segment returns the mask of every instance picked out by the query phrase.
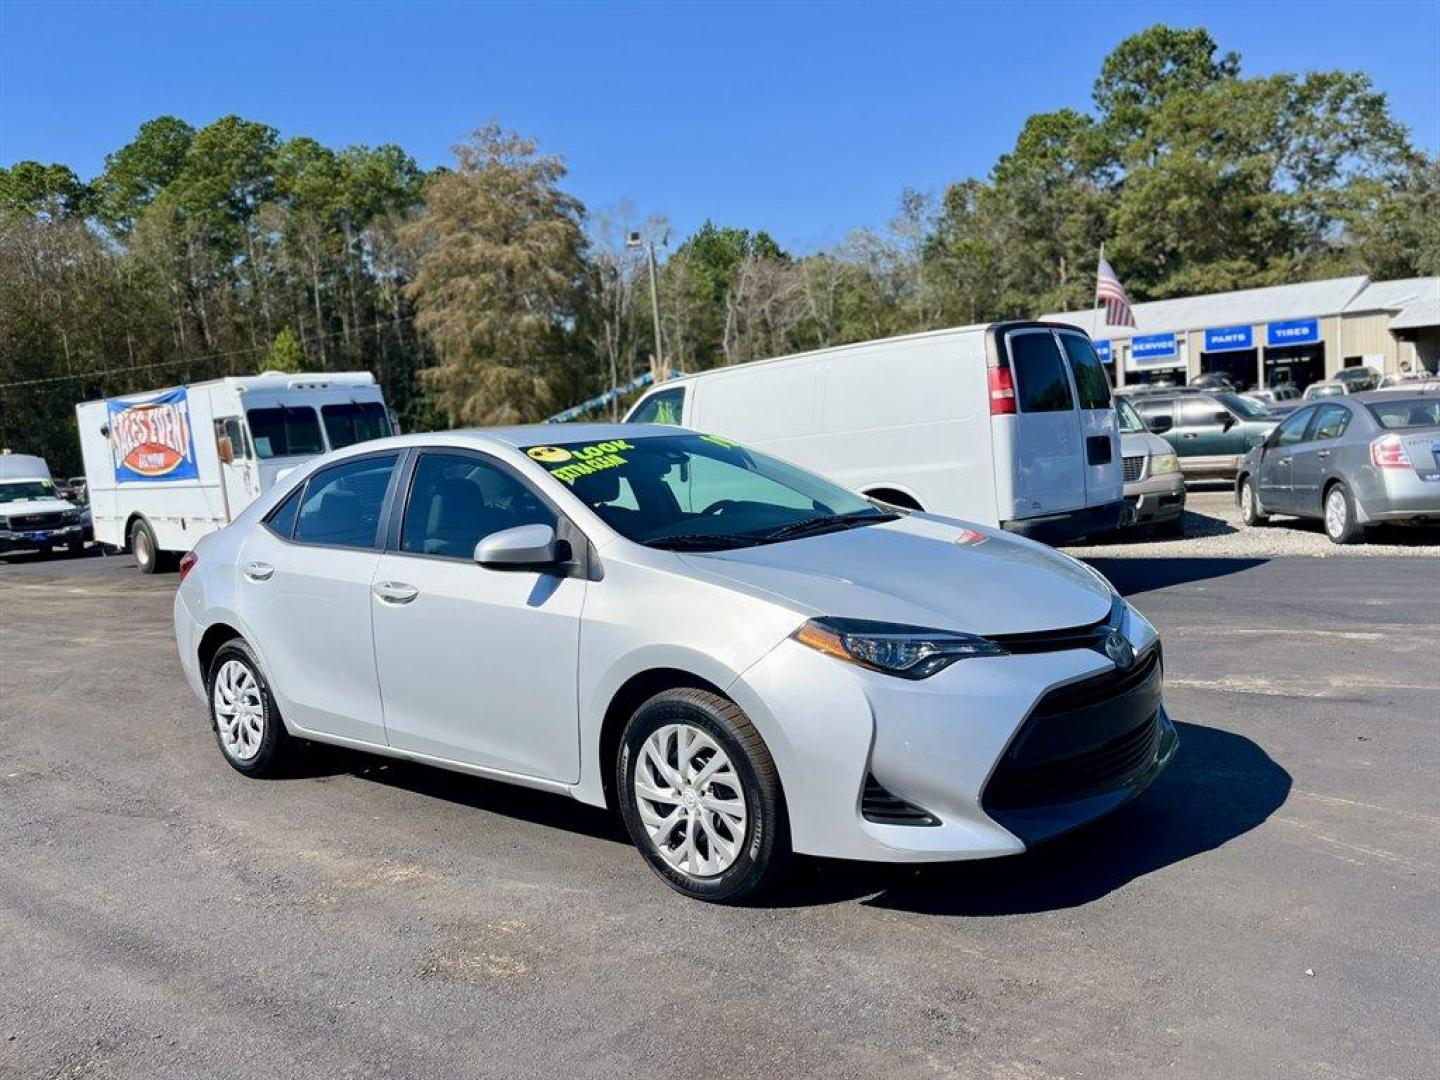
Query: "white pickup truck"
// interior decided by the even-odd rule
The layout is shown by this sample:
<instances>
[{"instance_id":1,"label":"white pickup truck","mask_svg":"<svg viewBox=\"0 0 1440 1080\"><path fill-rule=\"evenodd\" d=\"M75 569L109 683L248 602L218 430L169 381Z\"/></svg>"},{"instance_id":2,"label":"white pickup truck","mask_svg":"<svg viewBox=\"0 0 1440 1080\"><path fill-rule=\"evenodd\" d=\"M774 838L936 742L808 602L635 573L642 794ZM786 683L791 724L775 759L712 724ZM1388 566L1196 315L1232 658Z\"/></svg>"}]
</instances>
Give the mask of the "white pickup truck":
<instances>
[{"instance_id":1,"label":"white pickup truck","mask_svg":"<svg viewBox=\"0 0 1440 1080\"><path fill-rule=\"evenodd\" d=\"M76 409L96 541L132 551L142 572L153 573L176 555L190 550L201 536L223 527L286 472L320 453L395 433L381 390L368 372L291 374L272 372L254 376L235 376L160 391L81 403Z\"/></svg>"},{"instance_id":2,"label":"white pickup truck","mask_svg":"<svg viewBox=\"0 0 1440 1080\"><path fill-rule=\"evenodd\" d=\"M73 552L82 549L89 533L89 520L84 510L61 496L51 478L49 467L42 457L0 452L0 555L15 550L35 550L48 553L62 546Z\"/></svg>"}]
</instances>

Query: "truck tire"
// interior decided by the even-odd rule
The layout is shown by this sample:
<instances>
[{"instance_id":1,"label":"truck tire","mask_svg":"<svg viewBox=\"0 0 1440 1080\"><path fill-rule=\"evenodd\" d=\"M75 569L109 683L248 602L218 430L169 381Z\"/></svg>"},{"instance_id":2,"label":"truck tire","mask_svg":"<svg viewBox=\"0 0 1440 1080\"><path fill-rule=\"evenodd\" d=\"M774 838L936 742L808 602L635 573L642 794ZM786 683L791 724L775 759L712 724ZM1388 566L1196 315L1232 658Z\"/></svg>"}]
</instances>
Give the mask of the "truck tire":
<instances>
[{"instance_id":1,"label":"truck tire","mask_svg":"<svg viewBox=\"0 0 1440 1080\"><path fill-rule=\"evenodd\" d=\"M153 575L158 571L161 561L161 554L158 548L153 531L144 518L139 518L132 524L129 535L129 546L136 559L138 568L142 574Z\"/></svg>"}]
</instances>

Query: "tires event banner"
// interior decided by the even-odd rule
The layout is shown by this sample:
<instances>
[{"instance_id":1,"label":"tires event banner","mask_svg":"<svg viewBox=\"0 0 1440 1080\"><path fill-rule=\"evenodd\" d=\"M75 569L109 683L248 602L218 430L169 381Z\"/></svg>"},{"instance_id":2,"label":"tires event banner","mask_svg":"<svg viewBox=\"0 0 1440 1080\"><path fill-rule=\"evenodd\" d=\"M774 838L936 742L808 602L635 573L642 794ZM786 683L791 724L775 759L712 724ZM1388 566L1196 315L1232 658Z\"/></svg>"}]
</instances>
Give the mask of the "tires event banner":
<instances>
[{"instance_id":1,"label":"tires event banner","mask_svg":"<svg viewBox=\"0 0 1440 1080\"><path fill-rule=\"evenodd\" d=\"M187 480L198 477L186 388L178 388L150 396L143 400L107 399L110 438L115 464L116 483Z\"/></svg>"}]
</instances>

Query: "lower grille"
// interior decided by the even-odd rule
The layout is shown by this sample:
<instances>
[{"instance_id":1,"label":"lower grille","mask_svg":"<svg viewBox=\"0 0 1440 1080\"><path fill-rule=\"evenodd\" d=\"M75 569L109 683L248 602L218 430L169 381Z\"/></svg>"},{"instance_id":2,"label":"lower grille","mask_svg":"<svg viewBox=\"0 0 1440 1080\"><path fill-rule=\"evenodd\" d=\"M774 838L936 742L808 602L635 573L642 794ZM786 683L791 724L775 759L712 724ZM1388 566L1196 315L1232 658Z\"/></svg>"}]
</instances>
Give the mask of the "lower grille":
<instances>
[{"instance_id":1,"label":"lower grille","mask_svg":"<svg viewBox=\"0 0 1440 1080\"><path fill-rule=\"evenodd\" d=\"M867 774L861 805L862 816L867 820L881 824L920 826L937 826L939 821L923 809L895 796L882 786L874 776Z\"/></svg>"},{"instance_id":2,"label":"lower grille","mask_svg":"<svg viewBox=\"0 0 1440 1080\"><path fill-rule=\"evenodd\" d=\"M11 529L34 529L52 527L57 527L64 523L64 512L48 512L23 515L10 515Z\"/></svg>"},{"instance_id":3,"label":"lower grille","mask_svg":"<svg viewBox=\"0 0 1440 1080\"><path fill-rule=\"evenodd\" d=\"M1002 817L1008 811L1055 806L1124 787L1155 762L1160 738L1161 657L1157 646L1146 651L1128 671L1115 670L1052 690L1040 700L1000 761L982 795L982 807L990 814Z\"/></svg>"},{"instance_id":4,"label":"lower grille","mask_svg":"<svg viewBox=\"0 0 1440 1080\"><path fill-rule=\"evenodd\" d=\"M1133 482L1139 480L1142 474L1145 460L1143 456L1126 456L1122 458L1123 476L1124 482Z\"/></svg>"}]
</instances>

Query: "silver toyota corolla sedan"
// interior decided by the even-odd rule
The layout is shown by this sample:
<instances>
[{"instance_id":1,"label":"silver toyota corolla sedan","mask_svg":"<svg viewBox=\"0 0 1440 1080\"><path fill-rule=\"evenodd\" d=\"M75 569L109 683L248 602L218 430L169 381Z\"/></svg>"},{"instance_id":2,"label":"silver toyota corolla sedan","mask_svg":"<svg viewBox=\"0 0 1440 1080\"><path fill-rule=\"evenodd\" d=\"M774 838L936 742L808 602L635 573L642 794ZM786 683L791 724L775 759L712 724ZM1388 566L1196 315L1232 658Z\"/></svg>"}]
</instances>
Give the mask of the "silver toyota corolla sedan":
<instances>
[{"instance_id":1,"label":"silver toyota corolla sedan","mask_svg":"<svg viewBox=\"0 0 1440 1080\"><path fill-rule=\"evenodd\" d=\"M1384 522L1440 523L1440 392L1418 390L1413 392L1375 391L1339 396L1304 406L1288 416L1262 444L1252 449L1241 462L1236 483L1236 498L1246 524L1255 525L1275 513L1322 519L1328 538L1340 545L1361 540L1367 525Z\"/></svg>"},{"instance_id":2,"label":"silver toyota corolla sedan","mask_svg":"<svg viewBox=\"0 0 1440 1080\"><path fill-rule=\"evenodd\" d=\"M260 776L279 770L298 740L315 740L405 758L617 807L634 842L666 883L694 898L734 901L777 877L791 851L862 860L916 862L1008 855L1115 809L1149 784L1172 755L1177 739L1161 700L1161 648L1154 628L1093 569L1036 542L931 515L893 512L798 468L721 439L661 425L551 426L408 436L356 445L303 466L185 557L173 615L181 660L193 689L207 703L221 752L238 772Z\"/></svg>"}]
</instances>

